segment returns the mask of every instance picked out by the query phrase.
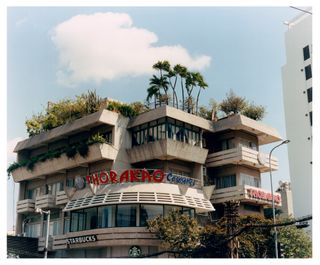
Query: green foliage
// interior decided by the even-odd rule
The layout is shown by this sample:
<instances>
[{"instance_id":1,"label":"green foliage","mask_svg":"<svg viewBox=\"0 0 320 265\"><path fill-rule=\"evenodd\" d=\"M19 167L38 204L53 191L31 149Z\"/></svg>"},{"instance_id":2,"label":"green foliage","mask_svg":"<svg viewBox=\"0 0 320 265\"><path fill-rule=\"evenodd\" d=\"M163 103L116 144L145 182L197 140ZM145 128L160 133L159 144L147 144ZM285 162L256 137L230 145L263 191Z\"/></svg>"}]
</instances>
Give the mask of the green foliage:
<instances>
[{"instance_id":1,"label":"green foliage","mask_svg":"<svg viewBox=\"0 0 320 265\"><path fill-rule=\"evenodd\" d=\"M88 143L84 142L82 142L78 147L77 149L79 154L81 155L79 156L85 157L83 158L87 157L87 156L89 152L89 150Z\"/></svg>"},{"instance_id":2,"label":"green foliage","mask_svg":"<svg viewBox=\"0 0 320 265\"><path fill-rule=\"evenodd\" d=\"M138 114L137 109L137 105L133 105L118 102L114 101L109 101L111 102L108 102L106 109L112 111L122 114L123 116L131 118L137 115Z\"/></svg>"},{"instance_id":3,"label":"green foliage","mask_svg":"<svg viewBox=\"0 0 320 265\"><path fill-rule=\"evenodd\" d=\"M226 99L223 100L220 104L220 110L224 112L227 115L231 114L235 114L239 113L244 110L247 105L246 100L245 98L237 96L231 89L230 91L227 95Z\"/></svg>"},{"instance_id":4,"label":"green foliage","mask_svg":"<svg viewBox=\"0 0 320 265\"><path fill-rule=\"evenodd\" d=\"M257 120L262 120L265 115L265 107L264 107L260 105L254 105L254 103L251 103L245 107L241 113L242 114L252 119Z\"/></svg>"},{"instance_id":5,"label":"green foliage","mask_svg":"<svg viewBox=\"0 0 320 265\"><path fill-rule=\"evenodd\" d=\"M92 135L89 140L88 142L89 144L98 143L106 143L106 139L99 133Z\"/></svg>"},{"instance_id":6,"label":"green foliage","mask_svg":"<svg viewBox=\"0 0 320 265\"><path fill-rule=\"evenodd\" d=\"M201 229L196 220L192 218L177 211L171 211L166 217L159 216L152 220L148 220L148 227L149 231L155 233L159 239L163 240L163 247L168 250L174 251L178 251L181 253L180 257L186 256L190 256L191 252L200 245L200 237Z\"/></svg>"},{"instance_id":7,"label":"green foliage","mask_svg":"<svg viewBox=\"0 0 320 265\"><path fill-rule=\"evenodd\" d=\"M77 148L74 146L68 146L65 151L67 157L70 158L74 158L77 153Z\"/></svg>"},{"instance_id":8,"label":"green foliage","mask_svg":"<svg viewBox=\"0 0 320 265\"><path fill-rule=\"evenodd\" d=\"M306 233L303 229L298 229L295 225L291 225L291 226L282 227L278 229L278 241L283 244L284 253L284 258L312 258L312 244L311 239Z\"/></svg>"},{"instance_id":9,"label":"green foliage","mask_svg":"<svg viewBox=\"0 0 320 265\"><path fill-rule=\"evenodd\" d=\"M97 111L101 109L106 105L106 101L102 99L97 95L95 91L89 91L79 96L74 100L67 99L61 100L55 103L49 102L45 114L41 113L37 115L33 115L33 117L25 122L29 136L33 136L45 131L47 131L89 114Z\"/></svg>"}]
</instances>

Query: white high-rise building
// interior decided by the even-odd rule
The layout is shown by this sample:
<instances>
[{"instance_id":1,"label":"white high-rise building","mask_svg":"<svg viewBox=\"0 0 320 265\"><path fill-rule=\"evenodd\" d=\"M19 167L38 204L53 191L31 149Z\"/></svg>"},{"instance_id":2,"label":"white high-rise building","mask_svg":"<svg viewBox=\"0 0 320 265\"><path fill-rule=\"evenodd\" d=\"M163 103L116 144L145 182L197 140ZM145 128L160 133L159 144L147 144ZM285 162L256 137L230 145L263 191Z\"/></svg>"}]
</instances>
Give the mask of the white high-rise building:
<instances>
[{"instance_id":1,"label":"white high-rise building","mask_svg":"<svg viewBox=\"0 0 320 265\"><path fill-rule=\"evenodd\" d=\"M286 127L287 138L292 141L288 145L288 149L290 172L293 199L294 215L296 217L312 214L312 15L308 13L302 12L290 22L286 22L288 29L285 34L285 42L287 63L282 67L283 91L283 95L285 111Z\"/></svg>"}]
</instances>

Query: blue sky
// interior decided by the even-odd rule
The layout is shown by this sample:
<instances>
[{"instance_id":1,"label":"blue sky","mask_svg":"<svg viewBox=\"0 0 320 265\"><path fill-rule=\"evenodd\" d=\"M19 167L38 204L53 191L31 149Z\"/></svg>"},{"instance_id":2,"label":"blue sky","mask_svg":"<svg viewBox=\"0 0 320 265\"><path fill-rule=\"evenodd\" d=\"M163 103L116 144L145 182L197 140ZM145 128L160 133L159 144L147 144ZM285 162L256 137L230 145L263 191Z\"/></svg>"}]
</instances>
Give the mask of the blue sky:
<instances>
[{"instance_id":1,"label":"blue sky","mask_svg":"<svg viewBox=\"0 0 320 265\"><path fill-rule=\"evenodd\" d=\"M157 58L162 54L174 54L173 60L181 60L189 66L201 72L209 86L200 98L201 104L206 105L211 97L220 101L230 89L249 100L266 107L267 114L263 122L276 128L285 139L285 128L282 92L281 68L285 63L284 33L286 28L282 21L290 20L300 12L288 7L188 7L144 7L116 8L112 7L94 8L84 7L80 8L72 7L9 7L8 11L7 60L7 119L8 163L14 161L14 156L9 152L17 140L27 137L24 121L42 110L48 101L56 101L67 97L71 98L93 88L103 97L109 97L129 102L145 99L149 79L152 73L147 67L150 58ZM280 162L280 169L274 175L274 187L280 180L290 180L286 146L274 151ZM121 43L104 37L104 22L119 23L129 31L120 36ZM12 225L12 193L13 183L8 181L8 230ZM91 55L87 50L93 47L101 49L101 58L82 58L81 54ZM97 23L96 32L88 31L84 37L81 31L87 28L80 23ZM262 187L269 189L269 174L262 176ZM267 154L274 145L262 147ZM118 34L117 26L109 31ZM104 20L107 12L111 12L108 19ZM103 51L104 44L111 52ZM96 71L95 66L101 67L102 71Z\"/></svg>"}]
</instances>

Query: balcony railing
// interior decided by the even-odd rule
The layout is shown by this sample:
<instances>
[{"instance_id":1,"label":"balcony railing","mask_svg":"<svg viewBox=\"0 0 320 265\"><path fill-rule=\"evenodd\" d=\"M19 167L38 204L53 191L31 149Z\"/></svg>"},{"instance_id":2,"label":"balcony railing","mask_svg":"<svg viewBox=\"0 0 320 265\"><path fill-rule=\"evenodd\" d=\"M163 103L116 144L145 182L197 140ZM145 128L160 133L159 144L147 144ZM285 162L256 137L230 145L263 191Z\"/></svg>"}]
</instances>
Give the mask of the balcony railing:
<instances>
[{"instance_id":1,"label":"balcony railing","mask_svg":"<svg viewBox=\"0 0 320 265\"><path fill-rule=\"evenodd\" d=\"M89 151L87 157L83 157L78 154L72 159L69 159L66 154L62 154L61 157L48 160L41 162L36 163L32 171L24 167L19 168L13 171L12 174L15 182L32 179L45 175L54 174L54 173L68 169L77 167L81 165L105 159L108 160L114 160L118 152L112 145L97 143L89 146Z\"/></svg>"},{"instance_id":2,"label":"balcony railing","mask_svg":"<svg viewBox=\"0 0 320 265\"><path fill-rule=\"evenodd\" d=\"M176 159L204 164L207 156L208 150L195 145L185 143L171 139L164 139L137 146L135 146L127 150L130 159L130 163L135 163L148 160L155 159L165 160Z\"/></svg>"},{"instance_id":3,"label":"balcony railing","mask_svg":"<svg viewBox=\"0 0 320 265\"><path fill-rule=\"evenodd\" d=\"M21 200L17 202L17 213L23 213L34 212L35 210L35 200L31 199L24 199L26 200Z\"/></svg>"},{"instance_id":4,"label":"balcony railing","mask_svg":"<svg viewBox=\"0 0 320 265\"><path fill-rule=\"evenodd\" d=\"M68 202L68 198L65 192L66 191L58 191L56 195L56 197L55 204L58 205L62 205L67 203Z\"/></svg>"},{"instance_id":5,"label":"balcony railing","mask_svg":"<svg viewBox=\"0 0 320 265\"><path fill-rule=\"evenodd\" d=\"M206 167L215 167L230 164L245 165L256 168L260 170L260 172L269 172L269 158L267 154L257 151L246 147L240 146L235 148L209 154L206 161ZM271 170L278 170L278 161L275 157L271 156Z\"/></svg>"},{"instance_id":6,"label":"balcony railing","mask_svg":"<svg viewBox=\"0 0 320 265\"><path fill-rule=\"evenodd\" d=\"M56 207L56 197L55 195L47 194L48 195L44 195L36 197L35 206L35 208L39 208L43 209L54 208Z\"/></svg>"},{"instance_id":7,"label":"balcony railing","mask_svg":"<svg viewBox=\"0 0 320 265\"><path fill-rule=\"evenodd\" d=\"M221 203L233 200L236 201L246 201L264 205L272 205L272 196L271 192L263 189L247 185L239 185L237 186L220 189L215 190L212 196L212 203ZM275 205L281 206L281 195L278 193L274 193L274 197Z\"/></svg>"}]
</instances>

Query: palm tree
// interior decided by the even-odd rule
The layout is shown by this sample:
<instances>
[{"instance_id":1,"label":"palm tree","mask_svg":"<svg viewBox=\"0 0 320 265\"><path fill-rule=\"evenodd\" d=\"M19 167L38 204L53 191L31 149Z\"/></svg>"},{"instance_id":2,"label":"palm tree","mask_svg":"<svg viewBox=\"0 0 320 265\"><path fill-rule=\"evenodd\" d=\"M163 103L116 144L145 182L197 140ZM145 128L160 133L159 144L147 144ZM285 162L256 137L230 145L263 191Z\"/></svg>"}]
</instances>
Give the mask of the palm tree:
<instances>
[{"instance_id":1,"label":"palm tree","mask_svg":"<svg viewBox=\"0 0 320 265\"><path fill-rule=\"evenodd\" d=\"M155 98L155 102L158 96L158 98L161 106L161 100L162 102L161 95L161 89L163 89L165 93L166 99L165 97L166 103L167 105L168 103L168 94L167 96L168 86L169 84L165 76L158 78L157 76L153 75L153 76L150 80L149 84L150 86L148 89L148 94L147 99L151 99L153 95ZM156 108L156 103L155 106Z\"/></svg>"},{"instance_id":2,"label":"palm tree","mask_svg":"<svg viewBox=\"0 0 320 265\"><path fill-rule=\"evenodd\" d=\"M199 97L200 95L201 89L203 89L203 90L207 87L208 87L207 83L204 80L203 76L199 73L197 75L197 84L199 88L199 89L196 100L196 115L198 112Z\"/></svg>"},{"instance_id":3,"label":"palm tree","mask_svg":"<svg viewBox=\"0 0 320 265\"><path fill-rule=\"evenodd\" d=\"M150 104L150 98L151 100L153 96L154 98L154 107L156 108L157 99L160 95L158 86L152 85L147 89L147 97L146 99L149 104Z\"/></svg>"},{"instance_id":4,"label":"palm tree","mask_svg":"<svg viewBox=\"0 0 320 265\"><path fill-rule=\"evenodd\" d=\"M170 64L169 62L165 60L166 61L159 61L155 64L153 65L153 69L158 70L159 70L160 74L160 78L157 78L154 74L153 77L150 81L150 85L152 81L153 82L155 83L153 84L159 86L160 90L161 88L163 89L165 93L165 98L167 106L168 104L168 87L169 83L167 80L167 76L162 73L165 72L169 72L170 70Z\"/></svg>"},{"instance_id":5,"label":"palm tree","mask_svg":"<svg viewBox=\"0 0 320 265\"><path fill-rule=\"evenodd\" d=\"M171 86L173 93L173 107L175 107L175 102L176 104L177 109L178 107L178 99L175 89L177 82L177 80L178 76L176 72L170 68L166 75L164 75L168 78L170 86ZM174 78L174 82L172 84L171 78Z\"/></svg>"},{"instance_id":6,"label":"palm tree","mask_svg":"<svg viewBox=\"0 0 320 265\"><path fill-rule=\"evenodd\" d=\"M174 72L180 76L181 87L182 93L182 110L184 110L184 103L185 105L184 100L185 100L184 97L184 87L183 82L184 80L187 76L188 71L187 68L179 64L177 64L176 66L175 64L173 71L174 69Z\"/></svg>"}]
</instances>

